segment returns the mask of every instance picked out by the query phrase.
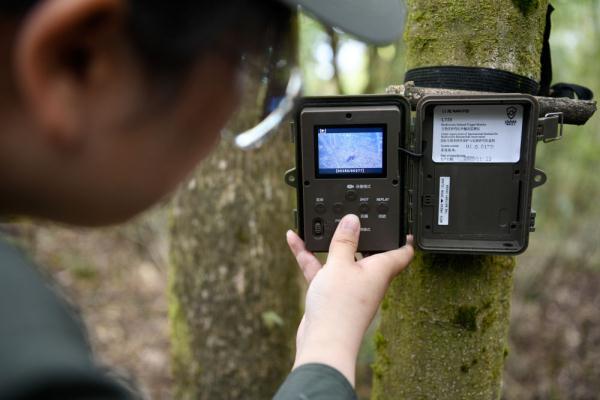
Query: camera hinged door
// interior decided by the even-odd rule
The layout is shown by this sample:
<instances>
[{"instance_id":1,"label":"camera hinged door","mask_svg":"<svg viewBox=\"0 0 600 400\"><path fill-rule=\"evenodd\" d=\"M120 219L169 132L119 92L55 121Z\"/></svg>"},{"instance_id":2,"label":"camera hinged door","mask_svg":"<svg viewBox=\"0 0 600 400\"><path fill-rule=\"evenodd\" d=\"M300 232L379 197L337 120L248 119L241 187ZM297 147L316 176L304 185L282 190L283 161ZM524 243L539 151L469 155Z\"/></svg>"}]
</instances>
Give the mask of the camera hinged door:
<instances>
[{"instance_id":1,"label":"camera hinged door","mask_svg":"<svg viewBox=\"0 0 600 400\"><path fill-rule=\"evenodd\" d=\"M531 208L532 189L545 181L543 173L534 169L538 131L538 104L533 96L519 94L467 96L427 96L417 104L414 150L422 156L410 161L407 203L410 224L418 247L429 252L492 254L517 254L526 250L533 219Z\"/></svg>"}]
</instances>

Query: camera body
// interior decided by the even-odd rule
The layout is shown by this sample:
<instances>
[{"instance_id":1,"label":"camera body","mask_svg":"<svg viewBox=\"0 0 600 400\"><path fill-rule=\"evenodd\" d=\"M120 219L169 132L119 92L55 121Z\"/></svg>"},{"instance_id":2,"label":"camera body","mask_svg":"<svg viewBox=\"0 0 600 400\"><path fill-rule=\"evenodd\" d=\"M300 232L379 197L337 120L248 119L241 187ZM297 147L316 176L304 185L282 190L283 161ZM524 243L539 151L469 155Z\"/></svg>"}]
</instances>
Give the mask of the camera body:
<instances>
[{"instance_id":1,"label":"camera body","mask_svg":"<svg viewBox=\"0 0 600 400\"><path fill-rule=\"evenodd\" d=\"M293 122L292 134L296 149L296 168L286 173L286 182L297 189L296 225L309 250L317 252L327 251L333 234L341 218L346 214L353 213L361 219L361 231L358 252L379 252L394 249L404 244L407 233L414 235L415 245L422 250L439 253L484 254L517 254L526 250L535 215L531 210L532 189L546 182L545 174L534 168L536 143L539 137L538 103L531 95L510 95L450 96L425 97L417 104L414 122L411 127L411 106L405 98L397 95L308 97L301 100Z\"/></svg>"},{"instance_id":2,"label":"camera body","mask_svg":"<svg viewBox=\"0 0 600 400\"><path fill-rule=\"evenodd\" d=\"M403 178L400 167L404 159L398 152L398 147L403 146L407 130L408 102L397 97L379 98L374 102L369 96L348 98L324 98L304 99L297 117L297 179L299 212L298 226L308 248L314 251L327 251L333 234L340 220L345 214L352 213L361 219L360 250L372 252L389 250L403 245L405 236L403 217Z\"/></svg>"}]
</instances>

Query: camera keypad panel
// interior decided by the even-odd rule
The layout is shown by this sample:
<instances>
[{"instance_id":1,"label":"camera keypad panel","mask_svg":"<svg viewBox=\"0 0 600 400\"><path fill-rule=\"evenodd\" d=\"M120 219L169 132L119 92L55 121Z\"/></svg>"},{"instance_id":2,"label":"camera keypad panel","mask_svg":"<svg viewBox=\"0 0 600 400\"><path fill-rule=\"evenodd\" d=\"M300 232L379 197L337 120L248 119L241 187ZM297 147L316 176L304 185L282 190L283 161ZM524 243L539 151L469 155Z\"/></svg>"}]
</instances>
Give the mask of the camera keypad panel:
<instances>
[{"instance_id":1,"label":"camera keypad panel","mask_svg":"<svg viewBox=\"0 0 600 400\"><path fill-rule=\"evenodd\" d=\"M397 223L399 215L389 210L398 209L394 195L399 189L393 185L389 187L384 181L367 184L357 184L341 182L333 185L329 184L321 190L327 192L327 196L319 194L312 199L315 213L310 221L312 239L319 241L330 241L342 217L346 214L354 214L358 216L361 222L361 241L363 236L368 239L370 233L386 230ZM361 189L347 189L353 187L361 187ZM306 201L311 202L310 197ZM314 191L319 191L318 187Z\"/></svg>"}]
</instances>

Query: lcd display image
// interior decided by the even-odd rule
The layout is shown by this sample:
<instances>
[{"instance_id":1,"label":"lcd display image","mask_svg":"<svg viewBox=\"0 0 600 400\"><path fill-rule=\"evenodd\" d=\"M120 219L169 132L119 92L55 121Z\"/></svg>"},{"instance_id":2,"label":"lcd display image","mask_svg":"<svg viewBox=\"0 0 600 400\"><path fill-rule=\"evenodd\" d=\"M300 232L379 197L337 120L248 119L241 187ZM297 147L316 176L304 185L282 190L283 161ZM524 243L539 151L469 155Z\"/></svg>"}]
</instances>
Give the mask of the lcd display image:
<instances>
[{"instance_id":1,"label":"lcd display image","mask_svg":"<svg viewBox=\"0 0 600 400\"><path fill-rule=\"evenodd\" d=\"M365 126L361 127L316 127L317 137L317 176L339 176L343 175L358 176L384 176L384 127L372 126Z\"/></svg>"}]
</instances>

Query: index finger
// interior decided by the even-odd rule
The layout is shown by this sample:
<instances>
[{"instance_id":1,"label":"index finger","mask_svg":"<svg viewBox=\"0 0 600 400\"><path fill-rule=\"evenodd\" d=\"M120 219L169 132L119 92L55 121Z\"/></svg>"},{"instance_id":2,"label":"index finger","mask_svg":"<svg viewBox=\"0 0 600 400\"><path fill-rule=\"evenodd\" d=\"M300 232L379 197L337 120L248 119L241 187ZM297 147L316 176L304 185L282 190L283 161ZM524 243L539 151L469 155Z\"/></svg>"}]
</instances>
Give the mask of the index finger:
<instances>
[{"instance_id":1,"label":"index finger","mask_svg":"<svg viewBox=\"0 0 600 400\"><path fill-rule=\"evenodd\" d=\"M402 271L412 260L414 256L414 247L410 244L406 244L406 245L398 249L385 252L373 255L361 260L361 264L368 269L372 269L376 268L379 272L381 272L390 280Z\"/></svg>"},{"instance_id":2,"label":"index finger","mask_svg":"<svg viewBox=\"0 0 600 400\"><path fill-rule=\"evenodd\" d=\"M305 277L306 281L310 284L313 278L322 267L319 261L311 252L306 249L304 241L293 231L289 230L286 235L288 245Z\"/></svg>"}]
</instances>

